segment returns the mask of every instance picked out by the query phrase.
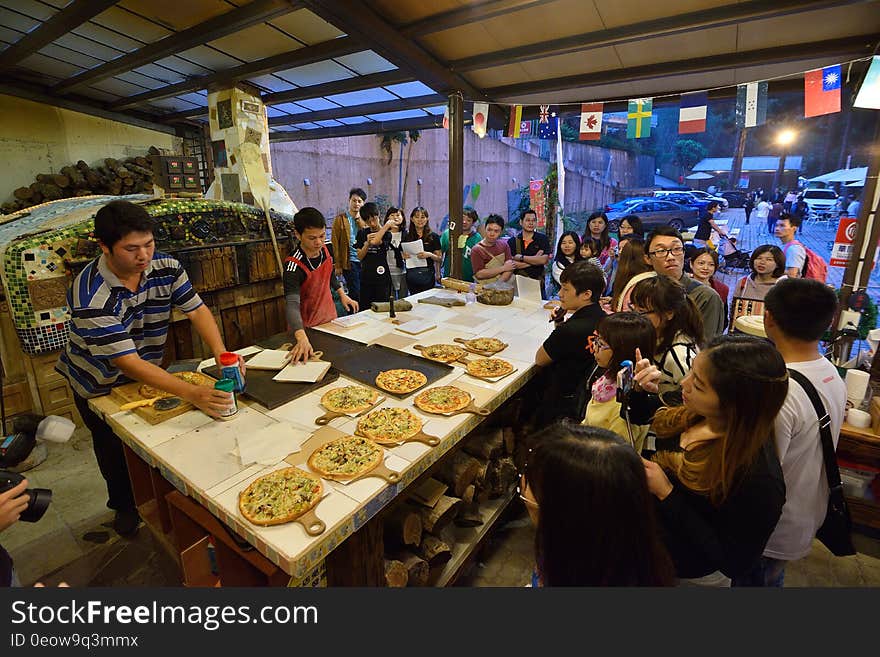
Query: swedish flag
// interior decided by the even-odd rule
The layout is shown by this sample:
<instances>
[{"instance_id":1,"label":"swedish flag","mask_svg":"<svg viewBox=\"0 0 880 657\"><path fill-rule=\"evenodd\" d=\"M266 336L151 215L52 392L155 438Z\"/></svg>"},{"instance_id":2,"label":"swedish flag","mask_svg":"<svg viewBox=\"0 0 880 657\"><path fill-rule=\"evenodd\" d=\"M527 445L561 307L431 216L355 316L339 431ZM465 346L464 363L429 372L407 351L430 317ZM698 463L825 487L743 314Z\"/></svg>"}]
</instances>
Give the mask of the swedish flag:
<instances>
[{"instance_id":1,"label":"swedish flag","mask_svg":"<svg viewBox=\"0 0 880 657\"><path fill-rule=\"evenodd\" d=\"M650 136L651 132L652 104L652 98L644 99L632 99L628 101L627 126L627 138L645 138Z\"/></svg>"}]
</instances>

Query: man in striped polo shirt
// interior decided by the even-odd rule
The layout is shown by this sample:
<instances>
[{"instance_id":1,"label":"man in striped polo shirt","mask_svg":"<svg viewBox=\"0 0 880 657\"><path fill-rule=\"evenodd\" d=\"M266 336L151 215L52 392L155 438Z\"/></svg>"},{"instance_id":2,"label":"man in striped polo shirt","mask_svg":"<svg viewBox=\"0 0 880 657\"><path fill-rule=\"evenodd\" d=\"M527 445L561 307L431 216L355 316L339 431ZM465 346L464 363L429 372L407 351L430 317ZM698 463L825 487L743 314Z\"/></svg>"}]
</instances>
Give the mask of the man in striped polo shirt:
<instances>
[{"instance_id":1,"label":"man in striped polo shirt","mask_svg":"<svg viewBox=\"0 0 880 657\"><path fill-rule=\"evenodd\" d=\"M106 422L88 407L87 399L109 393L112 387L136 380L163 390L191 403L209 415L216 417L231 404L231 393L186 383L160 368L173 305L185 313L217 359L226 349L213 315L194 290L181 264L174 258L155 251L152 219L143 207L126 201L112 201L96 213L94 235L104 254L87 265L74 280L67 297L72 318L70 339L55 368L70 382L78 412L91 432L97 461L108 488L108 506L117 512L113 527L121 535L135 534L140 520L133 497L121 441Z\"/></svg>"}]
</instances>

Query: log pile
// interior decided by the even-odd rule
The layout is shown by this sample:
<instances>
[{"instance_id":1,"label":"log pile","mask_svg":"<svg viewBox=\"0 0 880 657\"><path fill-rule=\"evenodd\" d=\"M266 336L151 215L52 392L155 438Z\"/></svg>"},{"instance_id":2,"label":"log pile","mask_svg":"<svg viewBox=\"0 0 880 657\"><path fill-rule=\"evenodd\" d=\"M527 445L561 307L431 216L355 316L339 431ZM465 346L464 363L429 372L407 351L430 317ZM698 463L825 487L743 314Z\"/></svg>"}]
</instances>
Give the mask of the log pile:
<instances>
[{"instance_id":1,"label":"log pile","mask_svg":"<svg viewBox=\"0 0 880 657\"><path fill-rule=\"evenodd\" d=\"M385 563L387 586L423 586L437 579L445 564L452 558L458 532L467 531L456 528L477 527L486 522L488 516L484 508L487 501L505 496L516 482L517 472L513 458L514 432L506 428L482 428L464 440L460 448L445 458L433 472L433 477L424 481L414 489L410 497L390 510L384 521ZM405 583L402 570L406 575Z\"/></svg>"},{"instance_id":2,"label":"log pile","mask_svg":"<svg viewBox=\"0 0 880 657\"><path fill-rule=\"evenodd\" d=\"M59 173L52 174L44 173L38 174L34 183L13 190L14 199L10 202L3 203L0 209L5 215L49 201L72 197L107 194L114 195L153 193L153 172L150 160L146 157L130 157L123 160L105 158L102 164L91 166L81 159L76 164L62 167ZM159 153L158 149L151 147L150 154Z\"/></svg>"}]
</instances>

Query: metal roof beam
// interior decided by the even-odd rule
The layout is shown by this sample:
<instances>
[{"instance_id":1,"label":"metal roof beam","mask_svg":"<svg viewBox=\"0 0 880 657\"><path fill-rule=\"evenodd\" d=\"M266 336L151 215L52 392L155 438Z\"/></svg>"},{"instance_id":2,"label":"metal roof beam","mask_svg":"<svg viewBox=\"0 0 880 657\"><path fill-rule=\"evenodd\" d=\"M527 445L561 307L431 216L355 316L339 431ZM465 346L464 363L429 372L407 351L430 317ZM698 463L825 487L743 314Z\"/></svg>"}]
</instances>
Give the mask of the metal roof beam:
<instances>
[{"instance_id":1,"label":"metal roof beam","mask_svg":"<svg viewBox=\"0 0 880 657\"><path fill-rule=\"evenodd\" d=\"M507 85L486 89L486 93L502 101L521 96L618 83L637 82L650 79L660 79L692 73L702 73L737 68L815 59L825 57L859 57L871 55L880 34L865 34L830 40L712 56L687 60L678 60L622 69L615 69L585 74Z\"/></svg>"},{"instance_id":2,"label":"metal roof beam","mask_svg":"<svg viewBox=\"0 0 880 657\"><path fill-rule=\"evenodd\" d=\"M155 100L170 97L220 84L233 84L252 76L257 76L276 71L305 65L361 51L368 47L351 37L346 36L283 53L204 76L195 77L185 81L119 100L109 105L113 109L123 109Z\"/></svg>"},{"instance_id":3,"label":"metal roof beam","mask_svg":"<svg viewBox=\"0 0 880 657\"><path fill-rule=\"evenodd\" d=\"M437 14L431 15L400 27L400 31L406 38L416 38L449 29L528 9L552 2L555 0L488 0L484 2L462 7Z\"/></svg>"},{"instance_id":4,"label":"metal roof beam","mask_svg":"<svg viewBox=\"0 0 880 657\"><path fill-rule=\"evenodd\" d=\"M0 71L6 70L80 25L88 21L113 5L117 4L118 0L73 0L72 2L10 46L0 54Z\"/></svg>"},{"instance_id":5,"label":"metal roof beam","mask_svg":"<svg viewBox=\"0 0 880 657\"><path fill-rule=\"evenodd\" d=\"M447 97L439 94L431 94L422 96L349 106L269 118L267 123L271 126L290 125L309 122L313 122L388 112L423 108L447 104Z\"/></svg>"},{"instance_id":6,"label":"metal roof beam","mask_svg":"<svg viewBox=\"0 0 880 657\"><path fill-rule=\"evenodd\" d=\"M54 93L64 94L80 86L91 84L214 40L283 15L298 8L298 3L285 0L255 0L251 3L237 8L164 38L58 83L52 89Z\"/></svg>"},{"instance_id":7,"label":"metal roof beam","mask_svg":"<svg viewBox=\"0 0 880 657\"><path fill-rule=\"evenodd\" d=\"M270 142L300 141L326 138L405 131L410 130L422 130L442 127L442 117L429 116L394 121L361 123L354 125L283 132L272 132L269 136Z\"/></svg>"},{"instance_id":8,"label":"metal roof beam","mask_svg":"<svg viewBox=\"0 0 880 657\"><path fill-rule=\"evenodd\" d=\"M479 99L486 97L484 93L435 58L412 40L401 37L400 31L390 24L369 5L361 0L341 0L331 3L327 3L316 0L305 0L309 9L347 34L359 37L375 51L398 67L412 72L415 77L440 92L457 90L472 98Z\"/></svg>"},{"instance_id":9,"label":"metal roof beam","mask_svg":"<svg viewBox=\"0 0 880 657\"><path fill-rule=\"evenodd\" d=\"M406 71L397 69L388 71L347 78L327 83L306 86L287 91L269 93L262 96L264 104L271 105L355 91L414 81L413 75Z\"/></svg>"},{"instance_id":10,"label":"metal roof beam","mask_svg":"<svg viewBox=\"0 0 880 657\"><path fill-rule=\"evenodd\" d=\"M449 62L450 69L464 72L529 61L546 57L621 45L664 36L685 35L694 31L747 23L752 21L790 15L849 4L859 4L870 0L753 0L743 3L724 6L576 35L463 58Z\"/></svg>"}]
</instances>

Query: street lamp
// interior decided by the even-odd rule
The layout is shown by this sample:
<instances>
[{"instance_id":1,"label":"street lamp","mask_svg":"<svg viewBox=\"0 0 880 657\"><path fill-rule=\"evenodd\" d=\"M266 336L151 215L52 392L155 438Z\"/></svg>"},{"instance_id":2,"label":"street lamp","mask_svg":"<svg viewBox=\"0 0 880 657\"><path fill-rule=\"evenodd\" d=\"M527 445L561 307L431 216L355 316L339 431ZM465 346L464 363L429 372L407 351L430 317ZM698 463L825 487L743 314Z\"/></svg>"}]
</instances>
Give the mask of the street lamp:
<instances>
[{"instance_id":1,"label":"street lamp","mask_svg":"<svg viewBox=\"0 0 880 657\"><path fill-rule=\"evenodd\" d=\"M776 171L771 189L775 199L780 181L784 174L785 161L786 161L789 148L795 141L797 134L794 130L786 129L776 135L776 142L780 147L780 154L779 163Z\"/></svg>"}]
</instances>

